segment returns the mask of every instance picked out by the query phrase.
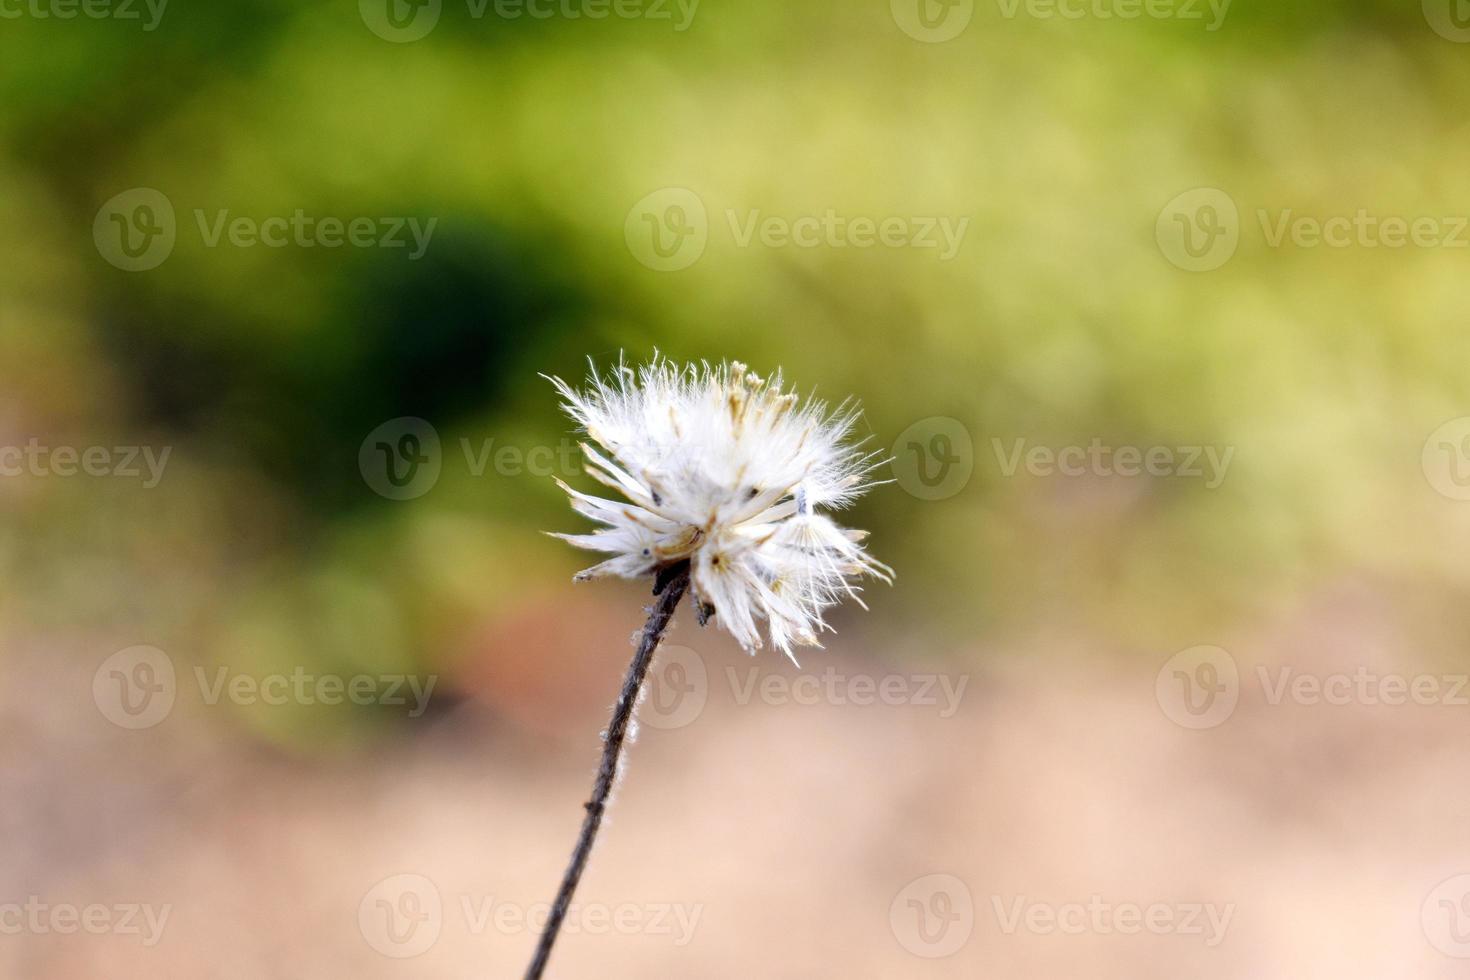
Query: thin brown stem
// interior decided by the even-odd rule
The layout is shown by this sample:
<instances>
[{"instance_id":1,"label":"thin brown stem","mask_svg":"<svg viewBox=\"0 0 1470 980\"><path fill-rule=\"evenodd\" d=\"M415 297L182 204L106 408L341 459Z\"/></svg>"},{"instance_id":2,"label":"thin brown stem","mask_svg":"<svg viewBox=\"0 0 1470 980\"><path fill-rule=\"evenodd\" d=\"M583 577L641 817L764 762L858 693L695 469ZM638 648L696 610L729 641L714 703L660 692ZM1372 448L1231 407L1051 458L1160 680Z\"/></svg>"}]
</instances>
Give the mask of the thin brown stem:
<instances>
[{"instance_id":1,"label":"thin brown stem","mask_svg":"<svg viewBox=\"0 0 1470 980\"><path fill-rule=\"evenodd\" d=\"M605 737L602 755L590 798L584 805L587 812L568 867L562 881L532 962L525 975L526 980L540 980L595 841L612 787L616 779L621 755L638 697L657 648L677 606L689 586L689 567L687 561L665 569L657 578L653 593L660 597L649 616L626 676Z\"/></svg>"}]
</instances>

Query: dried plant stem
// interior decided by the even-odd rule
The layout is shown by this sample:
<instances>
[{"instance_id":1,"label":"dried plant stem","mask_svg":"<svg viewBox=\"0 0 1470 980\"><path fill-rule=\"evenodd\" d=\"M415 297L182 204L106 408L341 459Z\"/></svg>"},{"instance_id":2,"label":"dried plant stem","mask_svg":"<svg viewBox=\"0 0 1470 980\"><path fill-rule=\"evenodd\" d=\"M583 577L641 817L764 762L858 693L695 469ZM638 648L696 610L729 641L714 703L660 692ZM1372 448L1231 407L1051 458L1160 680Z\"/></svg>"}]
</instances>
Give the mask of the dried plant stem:
<instances>
[{"instance_id":1,"label":"dried plant stem","mask_svg":"<svg viewBox=\"0 0 1470 980\"><path fill-rule=\"evenodd\" d=\"M617 775L619 761L639 694L657 648L677 606L689 586L689 564L685 561L665 569L657 578L653 593L659 598L645 625L606 733L603 751L590 799L584 805L587 812L569 865L565 873L532 962L525 975L526 980L540 980L559 931L586 864L604 814L607 800Z\"/></svg>"}]
</instances>

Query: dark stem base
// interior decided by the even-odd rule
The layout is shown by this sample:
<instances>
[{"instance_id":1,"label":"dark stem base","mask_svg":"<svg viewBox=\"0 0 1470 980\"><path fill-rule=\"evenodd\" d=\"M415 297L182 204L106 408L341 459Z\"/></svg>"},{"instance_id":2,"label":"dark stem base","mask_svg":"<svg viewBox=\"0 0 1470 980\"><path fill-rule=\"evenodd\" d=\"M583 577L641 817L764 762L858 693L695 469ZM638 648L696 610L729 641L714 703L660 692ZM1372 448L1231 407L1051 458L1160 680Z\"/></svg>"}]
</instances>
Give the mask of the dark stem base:
<instances>
[{"instance_id":1,"label":"dark stem base","mask_svg":"<svg viewBox=\"0 0 1470 980\"><path fill-rule=\"evenodd\" d=\"M562 881L532 962L525 975L526 980L540 980L563 921L588 859L605 811L607 800L617 776L619 762L637 701L655 652L678 604L689 586L689 566L687 561L665 568L657 577L653 592L659 598L646 623L627 673L606 734L601 759L590 798L584 805L587 812L569 865Z\"/></svg>"}]
</instances>

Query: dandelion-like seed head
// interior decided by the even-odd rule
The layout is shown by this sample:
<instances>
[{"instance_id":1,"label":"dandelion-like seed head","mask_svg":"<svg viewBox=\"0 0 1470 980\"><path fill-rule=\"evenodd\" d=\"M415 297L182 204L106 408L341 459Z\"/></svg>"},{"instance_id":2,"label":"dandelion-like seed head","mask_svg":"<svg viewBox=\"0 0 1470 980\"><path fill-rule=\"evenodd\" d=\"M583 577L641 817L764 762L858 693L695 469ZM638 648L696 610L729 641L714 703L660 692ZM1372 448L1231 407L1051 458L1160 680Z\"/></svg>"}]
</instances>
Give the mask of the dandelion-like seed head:
<instances>
[{"instance_id":1,"label":"dandelion-like seed head","mask_svg":"<svg viewBox=\"0 0 1470 980\"><path fill-rule=\"evenodd\" d=\"M680 366L656 354L650 363L636 370L622 363L605 378L592 369L586 390L578 391L559 378L549 378L564 399L564 408L599 447L583 442L587 473L627 499L615 500L584 494L558 480L575 510L605 527L591 534L556 534L574 545L612 556L578 574L577 579L648 576L686 559L702 621L712 613L748 652L762 647L761 622L773 645L792 658L794 645L820 646L816 634L829 629L823 613L847 595L862 605L858 580L866 574L891 582L892 570L871 557L862 545L866 532L844 529L822 512L848 505L874 483L868 478L878 461L848 439L860 414L849 400L835 409L785 390L780 372L765 380L738 362Z\"/></svg>"}]
</instances>

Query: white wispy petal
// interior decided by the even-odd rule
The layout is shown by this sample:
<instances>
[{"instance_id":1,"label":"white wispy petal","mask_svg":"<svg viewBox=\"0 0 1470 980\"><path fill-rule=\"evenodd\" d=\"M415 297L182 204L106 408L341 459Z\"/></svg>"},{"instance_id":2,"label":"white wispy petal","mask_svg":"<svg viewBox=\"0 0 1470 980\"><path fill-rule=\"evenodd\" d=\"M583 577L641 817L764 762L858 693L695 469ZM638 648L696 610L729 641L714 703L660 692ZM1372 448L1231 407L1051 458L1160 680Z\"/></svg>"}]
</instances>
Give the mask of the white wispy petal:
<instances>
[{"instance_id":1,"label":"white wispy petal","mask_svg":"<svg viewBox=\"0 0 1470 980\"><path fill-rule=\"evenodd\" d=\"M593 370L583 392L551 376L569 414L602 450L583 442L587 473L627 501L584 494L557 480L575 511L605 527L590 534L556 534L571 544L613 556L581 572L578 578L647 576L676 561L689 559L695 600L714 609L718 621L750 652L762 647L761 623L772 644L790 657L795 645L819 645L816 634L829 629L823 612L845 597L862 604L857 580L866 574L891 582L891 569L871 557L861 543L867 533L841 528L819 510L842 508L866 491L879 457L848 441L859 414L850 401L830 411L823 402L784 392L780 373L764 381L738 362L679 366L658 356L637 371L622 363L606 377Z\"/></svg>"}]
</instances>

